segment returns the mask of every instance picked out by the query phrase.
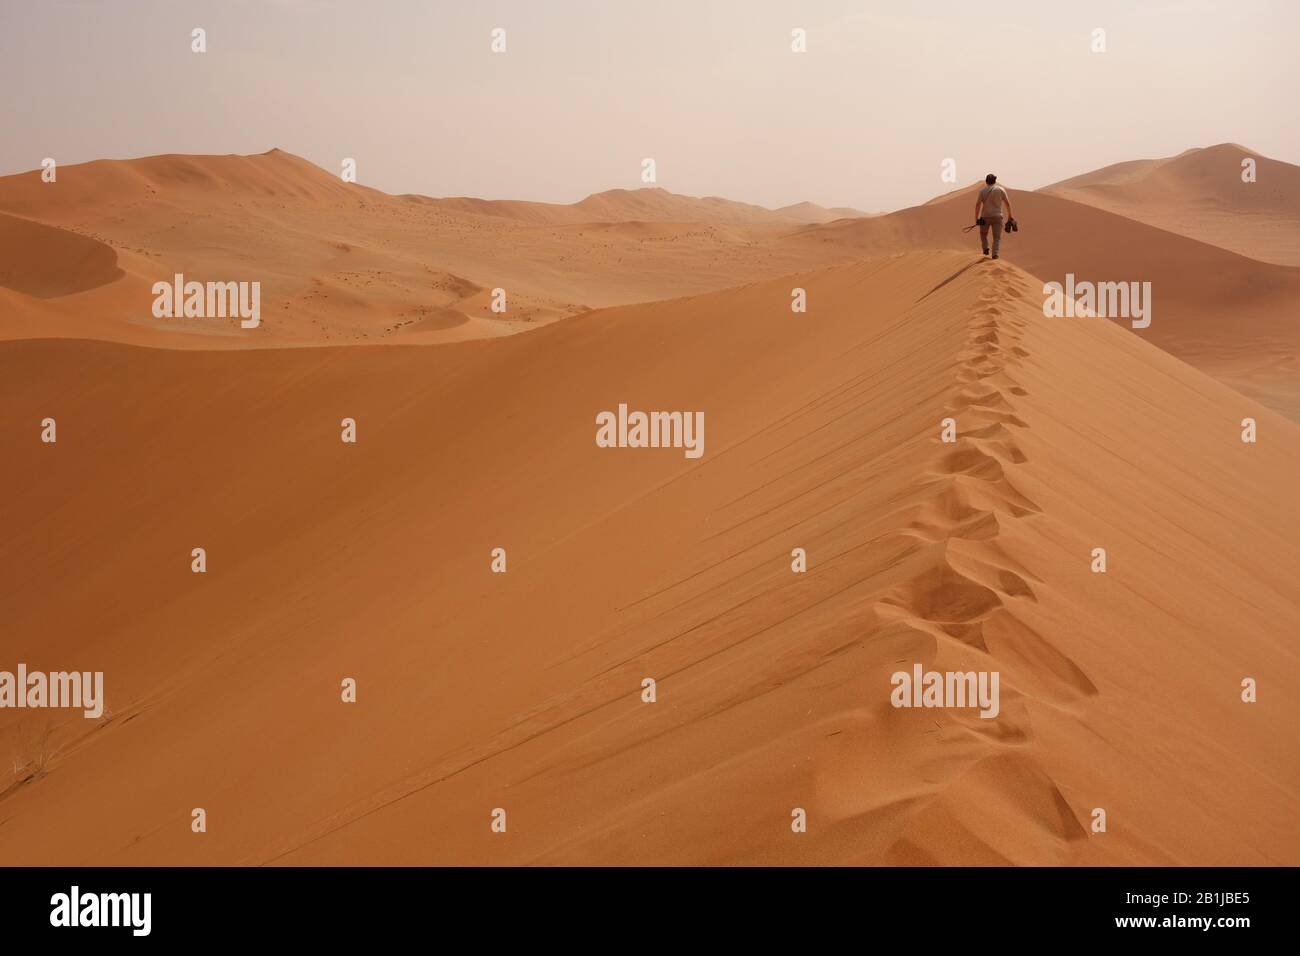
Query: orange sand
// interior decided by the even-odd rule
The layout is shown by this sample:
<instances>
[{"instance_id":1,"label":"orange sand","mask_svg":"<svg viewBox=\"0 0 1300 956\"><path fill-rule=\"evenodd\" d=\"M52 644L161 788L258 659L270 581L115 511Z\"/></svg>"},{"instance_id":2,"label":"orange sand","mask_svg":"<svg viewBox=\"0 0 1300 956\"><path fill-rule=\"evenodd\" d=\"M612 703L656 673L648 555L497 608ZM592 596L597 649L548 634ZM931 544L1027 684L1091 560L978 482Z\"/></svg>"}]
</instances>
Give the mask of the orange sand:
<instances>
[{"instance_id":1,"label":"orange sand","mask_svg":"<svg viewBox=\"0 0 1300 956\"><path fill-rule=\"evenodd\" d=\"M21 176L0 182L5 287L0 295L0 485L6 528L0 540L0 668L104 670L109 712L98 722L73 713L0 710L1 755L0 861L13 864L276 864L365 863L1296 864L1300 858L1300 768L1295 764L1300 616L1300 427L1192 365L1239 374L1278 408L1289 393L1228 353L1295 355L1288 314L1297 274L1054 195L1012 193L1024 229L998 264L980 259L944 201L883 217L802 227L765 223L531 223L341 185L279 155L165 158L60 171L59 202L46 207ZM263 336L146 320L153 277L237 278L265 276ZM1044 319L1041 282L1066 269L1158 282L1150 336L1102 319ZM918 662L937 670L998 670L1001 715L890 707L890 674ZM619 405L705 412L706 450L597 448L594 416ZM502 284L532 317L494 317L479 304ZM58 444L39 443L44 417L58 419ZM1242 418L1258 419L1258 444L1240 442ZM207 548L208 573L190 573L193 547ZM357 420L358 444L338 440L343 417ZM1242 678L1258 681L1259 703L1240 702ZM357 679L358 703L340 702L342 678ZM490 573L492 549L507 549L508 573ZM208 833L190 832L193 807L208 811ZM807 290L808 313L790 312L793 287ZM1107 811L1107 833L1089 833L1094 807ZM808 833L791 832L792 809L807 810ZM807 573L791 573L792 549L807 550ZM1108 573L1089 570L1096 547L1107 549ZM657 702L641 702L644 677L657 679ZM506 834L489 829L496 807L508 811ZM958 423L954 445L938 439L947 417Z\"/></svg>"}]
</instances>

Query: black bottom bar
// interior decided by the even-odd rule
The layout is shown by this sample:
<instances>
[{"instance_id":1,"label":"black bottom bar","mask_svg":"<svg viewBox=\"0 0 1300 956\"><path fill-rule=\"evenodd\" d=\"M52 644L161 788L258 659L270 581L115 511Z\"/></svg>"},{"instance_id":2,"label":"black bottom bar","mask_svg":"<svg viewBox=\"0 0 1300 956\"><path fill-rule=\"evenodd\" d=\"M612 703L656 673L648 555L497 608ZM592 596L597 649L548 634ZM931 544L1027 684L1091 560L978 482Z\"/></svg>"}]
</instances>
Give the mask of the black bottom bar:
<instances>
[{"instance_id":1,"label":"black bottom bar","mask_svg":"<svg viewBox=\"0 0 1300 956\"><path fill-rule=\"evenodd\" d=\"M235 942L270 939L333 945L349 940L369 943L419 934L432 942L496 943L516 936L617 947L617 939L675 945L687 931L698 939L718 935L772 944L778 937L831 947L830 932L860 940L1007 942L1027 932L1043 943L1073 943L1081 938L1234 942L1258 930L1277 932L1285 928L1295 870L1269 869L682 869L84 869L0 869L0 911L6 943L36 936L94 941Z\"/></svg>"}]
</instances>

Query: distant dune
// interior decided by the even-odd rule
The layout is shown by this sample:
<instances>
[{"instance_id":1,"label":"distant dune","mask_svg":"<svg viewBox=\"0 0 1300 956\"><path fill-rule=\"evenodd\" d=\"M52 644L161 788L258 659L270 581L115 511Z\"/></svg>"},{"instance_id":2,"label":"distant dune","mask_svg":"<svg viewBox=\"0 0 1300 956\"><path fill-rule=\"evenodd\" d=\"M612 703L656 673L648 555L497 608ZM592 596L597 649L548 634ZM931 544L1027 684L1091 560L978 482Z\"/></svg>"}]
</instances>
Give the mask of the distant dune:
<instances>
[{"instance_id":1,"label":"distant dune","mask_svg":"<svg viewBox=\"0 0 1300 956\"><path fill-rule=\"evenodd\" d=\"M556 204L515 200L488 200L463 197L440 199L417 196L403 196L407 200L451 211L506 218L536 224L602 223L639 221L700 222L759 225L783 225L827 222L840 218L865 216L863 212L846 208L829 209L807 202L772 209L717 197L694 197L675 194L658 186L632 190L614 189L592 195L572 204Z\"/></svg>"},{"instance_id":2,"label":"distant dune","mask_svg":"<svg viewBox=\"0 0 1300 956\"><path fill-rule=\"evenodd\" d=\"M827 222L845 218L858 218L874 216L881 213L870 213L848 207L835 207L827 208L808 202L803 202L775 209L775 213L784 217L788 221L796 223L804 223Z\"/></svg>"},{"instance_id":3,"label":"distant dune","mask_svg":"<svg viewBox=\"0 0 1300 956\"><path fill-rule=\"evenodd\" d=\"M246 348L376 342L430 343L513 334L590 308L698 293L845 260L848 254L795 248L778 241L793 223L829 219L839 212L809 205L775 211L720 199L693 199L657 189L602 193L573 206L392 196L352 183L281 150L253 156L163 156L60 167L56 183L43 183L37 171L0 179L0 240L8 250L26 246L29 233L68 250L34 264L30 251L0 271L0 338L83 337L178 348ZM153 318L151 286L179 272L196 281L261 281L266 309L256 335L243 334L233 323ZM493 311L493 288L506 291L506 312ZM19 219L57 227L59 234L25 226Z\"/></svg>"},{"instance_id":4,"label":"distant dune","mask_svg":"<svg viewBox=\"0 0 1300 956\"><path fill-rule=\"evenodd\" d=\"M1293 637L1300 629L1300 510L1285 506L1300 470L1300 428L1105 320L1044 321L1037 276L963 251L899 253L689 298L595 311L517 337L426 347L167 352L99 342L9 342L0 347L0 435L7 523L0 544L0 659L106 671L108 712L100 721L57 712L48 739L32 712L0 711L4 768L40 757L42 773L16 772L1 790L0 858L15 864L283 864L356 863L1296 864L1300 848L1300 772L1294 758L1300 682ZM706 453L693 461L676 449L600 449L594 443L594 416L623 402L642 408L704 411ZM1001 715L890 706L891 673L912 667L1001 673ZM1041 229L1065 201L1042 196L1023 210L1027 229ZM59 444L39 444L36 423L57 415ZM1242 417L1259 419L1259 444L1239 441ZM809 313L791 315L791 286L806 288ZM357 419L358 444L339 442L342 417ZM1240 703L1242 678L1259 681L1259 703ZM508 573L489 572L492 548L507 549ZM207 547L208 573L190 573L195 546ZM208 833L189 832L194 806L206 808ZM342 678L357 680L358 704L340 702ZM493 808L508 812L508 834L490 833ZM1108 573L1090 572L1096 547L1108 551ZM954 445L938 440L945 417L958 423ZM807 551L807 573L791 573L794 548ZM807 812L807 834L790 832L794 809ZM657 680L656 703L641 702L645 677ZM1107 813L1107 833L1090 833L1096 808Z\"/></svg>"},{"instance_id":5,"label":"distant dune","mask_svg":"<svg viewBox=\"0 0 1300 956\"><path fill-rule=\"evenodd\" d=\"M1042 192L1081 202L1270 263L1300 267L1300 167L1271 159L1237 144L1224 144L1191 150L1170 158L1120 163L1044 187ZM1255 160L1255 182L1242 181L1242 161L1248 158Z\"/></svg>"}]
</instances>

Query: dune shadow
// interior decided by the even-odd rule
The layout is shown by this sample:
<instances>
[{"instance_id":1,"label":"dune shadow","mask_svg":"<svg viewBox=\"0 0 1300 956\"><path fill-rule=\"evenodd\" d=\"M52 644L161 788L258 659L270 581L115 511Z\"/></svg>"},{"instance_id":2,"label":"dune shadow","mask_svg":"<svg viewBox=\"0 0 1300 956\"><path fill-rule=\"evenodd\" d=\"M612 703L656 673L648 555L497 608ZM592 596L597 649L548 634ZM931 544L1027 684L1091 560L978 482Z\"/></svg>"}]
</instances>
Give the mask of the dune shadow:
<instances>
[{"instance_id":1,"label":"dune shadow","mask_svg":"<svg viewBox=\"0 0 1300 956\"><path fill-rule=\"evenodd\" d=\"M125 274L118 266L116 251L106 243L68 230L5 214L0 214L0 286L35 298L48 299L84 291L115 281Z\"/></svg>"}]
</instances>

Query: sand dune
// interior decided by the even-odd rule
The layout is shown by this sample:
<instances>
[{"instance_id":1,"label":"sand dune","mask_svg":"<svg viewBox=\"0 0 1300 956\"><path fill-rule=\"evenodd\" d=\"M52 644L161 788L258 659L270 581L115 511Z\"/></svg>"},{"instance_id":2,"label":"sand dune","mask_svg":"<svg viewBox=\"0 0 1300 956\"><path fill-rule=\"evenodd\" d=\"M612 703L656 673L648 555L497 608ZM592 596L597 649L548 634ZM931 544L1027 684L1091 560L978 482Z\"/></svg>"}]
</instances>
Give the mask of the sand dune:
<instances>
[{"instance_id":1,"label":"sand dune","mask_svg":"<svg viewBox=\"0 0 1300 956\"><path fill-rule=\"evenodd\" d=\"M799 226L743 221L783 213L723 200L698 200L657 190L610 191L571 206L520 203L484 204L392 196L352 184L291 154L276 150L256 156L165 156L64 167L56 184L42 183L36 172L0 179L0 235L16 255L0 277L0 338L91 338L168 348L251 348L349 343L424 344L511 335L592 309L705 292L880 254L923 249L971 249L977 240L959 229L969 218L973 187L899 213ZM1006 258L1047 279L1152 281L1156 313L1145 338L1300 421L1300 333L1288 315L1300 289L1300 270L1246 259L1215 246L1050 194L1013 192L1014 208L1026 230L1006 240ZM250 334L233 321L153 318L151 286L180 272L200 281L260 281L264 305L261 326ZM1215 147L1159 164L1160 171L1189 162L1224 162L1225 148ZM1275 184L1285 177L1268 164L1260 175ZM495 288L506 293L506 312L494 311ZM704 215L713 221L670 221L663 217ZM1131 171L1100 175L1099 182L1134 176ZM573 217L616 221L567 222Z\"/></svg>"},{"instance_id":2,"label":"sand dune","mask_svg":"<svg viewBox=\"0 0 1300 956\"><path fill-rule=\"evenodd\" d=\"M356 184L346 184L305 160L274 148L263 154L249 156L231 155L220 156L168 154L128 160L101 160L58 168L55 183L42 182L39 170L0 178L0 208L9 213L50 222L102 226L115 221L125 226L126 214L137 215L152 208L172 205L172 212L187 213L186 200L197 195L216 206L218 201L237 203L251 199L289 201L295 200L359 203L369 199L384 198L384 194Z\"/></svg>"},{"instance_id":3,"label":"sand dune","mask_svg":"<svg viewBox=\"0 0 1300 956\"><path fill-rule=\"evenodd\" d=\"M402 196L409 201L450 211L506 218L537 224L607 223L612 222L701 222L758 225L785 225L829 222L840 218L865 216L863 212L844 207L829 209L810 202L799 203L773 209L718 197L696 197L680 195L658 186L635 189L614 189L594 194L570 205L514 200L491 200L463 197L437 199L419 196Z\"/></svg>"},{"instance_id":4,"label":"sand dune","mask_svg":"<svg viewBox=\"0 0 1300 956\"><path fill-rule=\"evenodd\" d=\"M1233 144L1190 150L1170 158L1120 163L1044 187L1043 192L1081 202L1270 263L1300 267L1300 167L1261 156L1258 152ZM1242 161L1248 157L1256 161L1255 182L1242 181Z\"/></svg>"},{"instance_id":5,"label":"sand dune","mask_svg":"<svg viewBox=\"0 0 1300 956\"><path fill-rule=\"evenodd\" d=\"M0 274L0 338L85 337L172 348L247 348L348 343L428 343L511 334L593 308L704 292L849 259L849 252L792 247L779 240L791 223L821 218L811 211L772 211L723 200L698 200L653 189L600 194L570 208L521 203L485 204L392 196L354 184L281 150L253 156L164 156L61 167L56 183L43 183L36 172L0 178L0 237L6 248L27 243L17 231L28 221L58 227L67 252L36 268L27 259ZM153 318L151 287L180 273L199 281L259 281L265 308L257 334L242 333L236 322ZM80 241L101 258L82 266L69 244ZM506 215L505 207L562 210L564 215ZM505 289L506 312L493 311L491 291ZM665 221L708 214L712 221ZM122 277L112 282L110 252ZM609 223L609 218L644 220L641 224ZM51 276L50 270L70 267L69 275ZM600 221L587 229L582 217Z\"/></svg>"},{"instance_id":6,"label":"sand dune","mask_svg":"<svg viewBox=\"0 0 1300 956\"><path fill-rule=\"evenodd\" d=\"M1004 239L1003 257L1045 281L1064 282L1067 272L1080 281L1135 281L1152 283L1153 313L1151 326L1136 334L1295 419L1300 421L1300 327L1293 319L1294 303L1300 300L1300 269L1260 262L1190 238L1050 194L1011 190L1013 211L1023 230ZM796 244L835 247L863 254L880 254L926 248L978 249L976 234L960 231L971 220L974 192L953 194L945 201L910 208L883 217L812 226L794 231L788 241Z\"/></svg>"},{"instance_id":7,"label":"sand dune","mask_svg":"<svg viewBox=\"0 0 1300 956\"><path fill-rule=\"evenodd\" d=\"M823 207L807 201L777 208L774 212L784 217L785 221L796 223L814 223L827 222L845 218L858 218L875 216L880 214L867 212L849 207Z\"/></svg>"},{"instance_id":8,"label":"sand dune","mask_svg":"<svg viewBox=\"0 0 1300 956\"><path fill-rule=\"evenodd\" d=\"M433 347L161 352L102 342L7 342L0 349L6 533L0 543L2 658L106 671L109 720L60 717L45 745L45 773L14 776L0 797L0 858L16 863L1297 863L1300 780L1295 763L1300 514L1285 502L1300 468L1300 429L1124 329L1101 320L1044 320L1037 277L965 251L898 254L694 297L587 313L522 336ZM891 708L889 674L916 661L934 669L998 669L1003 681L1001 714ZM619 404L706 413L706 453L595 447L594 415ZM0 711L0 738L14 748L41 738L31 713ZM1039 196L1021 212L1029 228L1065 201ZM41 446L36 423L57 416L59 444ZM1238 440L1243 416L1259 419L1258 445ZM809 314L789 311L793 284L807 288ZM357 418L359 443L339 442L341 417ZM339 681L357 678L359 703L340 703ZM194 546L208 548L208 574L188 570ZM1259 704L1239 701L1245 676L1260 682ZM190 833L190 810L207 809L209 833ZM489 573L494 547L508 549L508 573ZM1089 572L1094 547L1108 549L1108 573ZM938 441L943 417L959 423L955 445ZM920 229L916 215L884 219L890 230ZM791 573L791 549L807 549L808 572ZM1094 807L1106 809L1108 832L1089 834ZM792 809L807 810L808 833L791 833ZM642 678L658 680L656 703L640 701ZM508 811L507 833L489 831L495 807Z\"/></svg>"}]
</instances>

